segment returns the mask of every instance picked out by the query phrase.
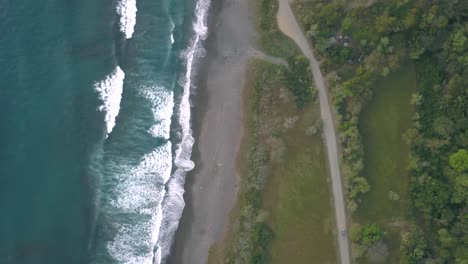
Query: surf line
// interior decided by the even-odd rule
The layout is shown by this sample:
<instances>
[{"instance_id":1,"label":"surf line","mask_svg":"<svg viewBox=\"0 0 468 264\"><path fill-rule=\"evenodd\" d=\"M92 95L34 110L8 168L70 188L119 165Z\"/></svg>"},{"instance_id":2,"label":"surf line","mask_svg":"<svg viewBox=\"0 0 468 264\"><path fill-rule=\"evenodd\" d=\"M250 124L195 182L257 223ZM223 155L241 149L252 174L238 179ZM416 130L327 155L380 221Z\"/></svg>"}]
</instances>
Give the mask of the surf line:
<instances>
[{"instance_id":1,"label":"surf line","mask_svg":"<svg viewBox=\"0 0 468 264\"><path fill-rule=\"evenodd\" d=\"M179 126L181 127L181 142L176 146L174 160L175 169L170 179L166 185L166 193L162 205L163 216L156 251L159 256L155 263L164 263L170 253L170 249L180 220L185 203L183 198L186 173L194 168L195 164L191 159L192 148L194 143L194 139L192 135L191 124L190 94L192 83L192 74L197 70L193 68L196 59L204 56L206 52L202 45L202 41L206 39L208 32L207 19L210 2L209 0L200 0L196 2L195 11L195 18L193 24L194 35L191 39L187 48L180 54L186 65L186 70L179 83L183 88L180 104L177 110Z\"/></svg>"}]
</instances>

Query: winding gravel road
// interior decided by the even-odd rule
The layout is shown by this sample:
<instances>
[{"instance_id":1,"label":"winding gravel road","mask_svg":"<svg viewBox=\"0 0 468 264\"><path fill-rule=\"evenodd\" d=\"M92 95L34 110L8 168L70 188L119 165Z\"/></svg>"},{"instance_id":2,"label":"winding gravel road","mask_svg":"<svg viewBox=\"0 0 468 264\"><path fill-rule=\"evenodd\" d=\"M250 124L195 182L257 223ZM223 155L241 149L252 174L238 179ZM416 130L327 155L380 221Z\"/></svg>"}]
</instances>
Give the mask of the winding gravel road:
<instances>
[{"instance_id":1,"label":"winding gravel road","mask_svg":"<svg viewBox=\"0 0 468 264\"><path fill-rule=\"evenodd\" d=\"M342 264L350 264L349 245L346 229L346 213L344 203L343 189L342 184L339 166L339 161L336 134L326 88L324 80L320 70L319 65L307 40L297 22L289 4L288 0L279 0L279 8L277 18L280 30L286 35L293 39L300 48L305 57L309 59L311 69L319 95L321 115L323 122L323 130L325 137L332 183L333 202L334 204L337 228L337 236L340 258Z\"/></svg>"}]
</instances>

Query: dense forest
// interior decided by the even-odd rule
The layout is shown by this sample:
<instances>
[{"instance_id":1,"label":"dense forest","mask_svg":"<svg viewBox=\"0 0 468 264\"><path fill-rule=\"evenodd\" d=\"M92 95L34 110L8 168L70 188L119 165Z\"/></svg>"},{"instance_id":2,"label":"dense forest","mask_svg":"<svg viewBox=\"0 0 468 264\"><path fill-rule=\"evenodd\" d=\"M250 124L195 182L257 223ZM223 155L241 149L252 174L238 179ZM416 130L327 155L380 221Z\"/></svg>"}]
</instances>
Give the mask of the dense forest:
<instances>
[{"instance_id":1,"label":"dense forest","mask_svg":"<svg viewBox=\"0 0 468 264\"><path fill-rule=\"evenodd\" d=\"M371 188L362 174L364 164L362 142L358 126L359 115L363 107L372 97L372 84L379 78L399 69L404 63L412 63L416 69L417 89L411 100L416 109L413 119L414 125L403 136L411 147L411 154L409 168L411 174L410 191L410 205L408 209L408 229L402 233L400 263L468 263L468 59L468 0L405 0L367 1L363 4L356 1L336 1L314 0L296 2L295 13L322 60L323 69L328 73L332 98L335 108L342 151L343 172L345 179L349 210L354 211L360 204L360 196ZM364 243L373 242L364 236Z\"/></svg>"}]
</instances>

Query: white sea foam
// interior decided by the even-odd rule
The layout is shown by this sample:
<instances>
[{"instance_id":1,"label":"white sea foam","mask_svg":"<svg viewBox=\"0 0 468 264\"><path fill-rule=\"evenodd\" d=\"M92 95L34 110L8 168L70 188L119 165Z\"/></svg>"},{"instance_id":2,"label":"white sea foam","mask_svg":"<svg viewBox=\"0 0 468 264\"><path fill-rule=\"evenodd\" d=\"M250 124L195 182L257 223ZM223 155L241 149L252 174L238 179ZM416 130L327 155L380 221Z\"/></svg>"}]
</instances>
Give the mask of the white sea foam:
<instances>
[{"instance_id":1,"label":"white sea foam","mask_svg":"<svg viewBox=\"0 0 468 264\"><path fill-rule=\"evenodd\" d=\"M174 42L174 38L173 33L174 33L175 25L173 21L171 21L171 44L175 43Z\"/></svg>"},{"instance_id":2,"label":"white sea foam","mask_svg":"<svg viewBox=\"0 0 468 264\"><path fill-rule=\"evenodd\" d=\"M183 197L186 172L178 168L173 174L170 180L166 186L167 192L162 205L163 216L160 233L157 244L161 250L161 261L154 263L157 264L164 263L170 253L171 246L173 242L175 233L178 227L179 221L182 214L185 203Z\"/></svg>"},{"instance_id":3,"label":"white sea foam","mask_svg":"<svg viewBox=\"0 0 468 264\"><path fill-rule=\"evenodd\" d=\"M103 104L98 107L98 110L105 112L105 119L107 134L108 136L111 132L115 125L115 120L119 112L123 89L123 83L125 74L118 65L115 70L111 73L102 81L95 83L95 90L99 93L99 97Z\"/></svg>"},{"instance_id":4,"label":"white sea foam","mask_svg":"<svg viewBox=\"0 0 468 264\"><path fill-rule=\"evenodd\" d=\"M111 181L117 182L116 188L112 188L111 196L116 198L107 205L105 210L109 217L112 227L116 229L116 234L113 239L105 245L111 257L119 263L126 264L152 264L155 258L160 258L160 253L154 250L158 240L162 219L162 200L165 195L164 184L170 175L172 165L171 158L171 143L169 142L157 148L150 153L142 157L138 165L134 166L129 165L115 164L113 171L111 173L112 177Z\"/></svg>"},{"instance_id":5,"label":"white sea foam","mask_svg":"<svg viewBox=\"0 0 468 264\"><path fill-rule=\"evenodd\" d=\"M161 186L164 185L170 176L172 164L171 163L171 144L169 140L167 143L148 154L143 157L139 165L131 169L124 169L118 177L119 183L115 189L116 199L110 203L115 207L124 210L141 212L151 206L159 196L163 197L160 193Z\"/></svg>"},{"instance_id":6,"label":"white sea foam","mask_svg":"<svg viewBox=\"0 0 468 264\"><path fill-rule=\"evenodd\" d=\"M119 263L126 264L153 264L154 254L153 247L157 240L162 218L161 206L159 204L150 215L148 213L148 220L135 223L117 223L113 226L119 231L112 242L107 243L107 248L112 257Z\"/></svg>"},{"instance_id":7,"label":"white sea foam","mask_svg":"<svg viewBox=\"0 0 468 264\"><path fill-rule=\"evenodd\" d=\"M207 0L200 0L197 4L195 9L196 19L193 25L195 35L186 51L181 54L186 59L186 72L183 81L183 91L179 109L179 123L182 129L182 139L176 150L175 159L175 164L180 170L189 171L194 168L194 163L190 159L191 151L194 141L190 124L191 113L189 100L190 96L191 81L192 69L195 56L197 51L203 50L199 45L199 41L205 39L207 34L207 28L206 24L207 14L210 2Z\"/></svg>"},{"instance_id":8,"label":"white sea foam","mask_svg":"<svg viewBox=\"0 0 468 264\"><path fill-rule=\"evenodd\" d=\"M158 86L154 86L152 87L148 87L141 89L141 93L146 99L150 101L152 109L155 124L151 128L149 132L153 137L160 137L165 139L169 139L170 133L171 118L173 113L174 102L173 93L172 91Z\"/></svg>"},{"instance_id":9,"label":"white sea foam","mask_svg":"<svg viewBox=\"0 0 468 264\"><path fill-rule=\"evenodd\" d=\"M183 199L185 178L186 172L194 168L194 164L191 160L191 154L194 141L191 128L190 92L194 61L196 58L204 55L204 50L200 45L201 40L205 39L207 34L206 21L210 0L200 0L196 5L195 13L196 17L193 26L195 33L187 48L182 54L186 67L185 75L181 78L180 83L183 89L177 111L179 125L181 129L180 140L175 149L174 158L175 171L170 175L172 168L171 142L169 141L171 120L174 105L173 92L158 86L141 88L140 95L150 101L155 124L150 128L149 132L153 137L165 139L165 144L142 157L138 164L129 164L125 161L113 160L111 165L106 167L108 176L103 184L107 199L102 207L105 218L116 232L112 239L106 243L106 247L111 257L119 264L163 264L169 253L175 232L185 204ZM122 0L119 5L118 12L121 16L121 29L129 39L132 35L135 19L136 9L134 0Z\"/></svg>"},{"instance_id":10,"label":"white sea foam","mask_svg":"<svg viewBox=\"0 0 468 264\"><path fill-rule=\"evenodd\" d=\"M192 135L191 125L190 94L194 60L198 57L202 56L206 53L200 45L200 41L205 39L208 33L207 22L207 18L210 0L199 0L196 5L195 10L195 19L193 26L195 34L191 40L187 49L182 53L186 66L186 72L181 81L183 88L180 104L178 109L179 119L179 124L181 128L181 141L177 146L175 152L174 163L177 168L169 181L166 185L167 192L162 205L163 216L161 228L157 246L160 247L161 257L161 261L155 262L157 264L166 259L169 255L175 231L176 231L185 203L183 198L185 178L186 172L194 169L194 164L191 158L192 147L194 143L194 139Z\"/></svg>"},{"instance_id":11,"label":"white sea foam","mask_svg":"<svg viewBox=\"0 0 468 264\"><path fill-rule=\"evenodd\" d=\"M117 5L117 13L118 13L120 17L120 21L119 23L121 32L124 33L126 38L129 39L131 38L134 32L134 27L136 23L136 12L137 14L136 0L120 0Z\"/></svg>"}]
</instances>

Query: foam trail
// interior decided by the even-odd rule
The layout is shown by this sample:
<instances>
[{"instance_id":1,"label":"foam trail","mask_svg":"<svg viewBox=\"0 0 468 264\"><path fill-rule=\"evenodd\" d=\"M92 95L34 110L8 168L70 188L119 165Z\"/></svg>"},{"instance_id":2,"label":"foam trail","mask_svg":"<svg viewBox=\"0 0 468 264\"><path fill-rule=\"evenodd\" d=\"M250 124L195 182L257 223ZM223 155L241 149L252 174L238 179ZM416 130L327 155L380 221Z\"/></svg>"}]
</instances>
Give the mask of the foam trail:
<instances>
[{"instance_id":1,"label":"foam trail","mask_svg":"<svg viewBox=\"0 0 468 264\"><path fill-rule=\"evenodd\" d=\"M207 32L207 28L206 24L207 14L210 2L207 0L201 0L197 3L195 11L196 20L193 26L195 33L195 35L191 42L191 44L187 50L183 54L186 60L186 70L183 88L183 92L179 109L179 123L182 129L182 140L177 149L176 148L175 161L175 165L180 169L184 171L191 171L194 167L194 163L190 159L191 151L194 141L190 124L191 113L189 100L190 94L192 69L195 53L200 50L199 47L199 41L206 38Z\"/></svg>"},{"instance_id":2,"label":"foam trail","mask_svg":"<svg viewBox=\"0 0 468 264\"><path fill-rule=\"evenodd\" d=\"M102 81L98 82L94 84L95 89L99 94L99 98L102 102L102 105L98 106L98 110L105 112L105 119L107 135L111 133L115 125L115 120L119 112L123 89L123 82L125 77L124 73L118 65L115 70L108 76Z\"/></svg>"},{"instance_id":3,"label":"foam trail","mask_svg":"<svg viewBox=\"0 0 468 264\"><path fill-rule=\"evenodd\" d=\"M171 44L175 43L174 42L174 37L173 32L174 34L175 25L173 21L171 21Z\"/></svg>"},{"instance_id":4,"label":"foam trail","mask_svg":"<svg viewBox=\"0 0 468 264\"><path fill-rule=\"evenodd\" d=\"M151 128L149 132L153 137L160 138L169 139L170 135L170 131L171 119L173 112L174 105L173 92L170 90L158 86L142 88L141 92L142 96L146 98L151 104L151 106L155 123Z\"/></svg>"},{"instance_id":5,"label":"foam trail","mask_svg":"<svg viewBox=\"0 0 468 264\"><path fill-rule=\"evenodd\" d=\"M143 156L140 161L136 166L128 164L124 162L116 162L111 170L109 182L117 182L116 188L111 188L105 197L116 197L108 201L103 208L106 215L116 233L112 240L106 243L106 247L109 254L116 263L129 264L152 264L154 259L159 257L159 253L154 251L159 236L160 228L162 221L162 201L165 194L164 186L165 182L170 176L172 165L171 144L169 140L167 143L157 148L153 151Z\"/></svg>"},{"instance_id":6,"label":"foam trail","mask_svg":"<svg viewBox=\"0 0 468 264\"><path fill-rule=\"evenodd\" d=\"M150 87L140 87L139 94L150 103L153 116L154 125L148 131L153 137L166 139L166 143L142 157L137 165L125 165L126 161L115 161L111 167L111 182L118 182L105 197L114 197L104 205L111 216L111 225L117 231L113 239L106 244L107 251L116 263L129 264L146 264L159 263L161 252L160 248L156 246L161 228L162 220L162 202L166 192L164 188L171 175L172 165L172 148L169 139L171 119L174 105L173 92L160 86L152 86Z\"/></svg>"},{"instance_id":7,"label":"foam trail","mask_svg":"<svg viewBox=\"0 0 468 264\"><path fill-rule=\"evenodd\" d=\"M180 105L178 110L179 120L179 124L181 128L181 141L177 146L175 153L174 162L176 169L171 178L166 186L167 193L163 201L163 218L159 237L157 245L160 248L161 260L154 263L158 264L165 261L169 254L175 232L177 228L185 204L183 197L186 172L194 169L194 162L190 159L194 140L192 133L190 120L191 116L190 103L190 94L192 73L194 60L197 56L204 55L205 51L200 45L200 41L206 39L208 31L207 24L207 17L210 4L210 0L199 0L196 5L195 10L195 20L193 24L193 28L195 33L187 49L182 54L186 64L186 71L182 81L183 89Z\"/></svg>"},{"instance_id":8,"label":"foam trail","mask_svg":"<svg viewBox=\"0 0 468 264\"><path fill-rule=\"evenodd\" d=\"M132 36L134 32L134 27L136 23L136 12L137 14L136 0L120 0L117 5L117 12L120 16L120 20L119 23L121 32L125 34L126 39L130 39Z\"/></svg>"}]
</instances>

